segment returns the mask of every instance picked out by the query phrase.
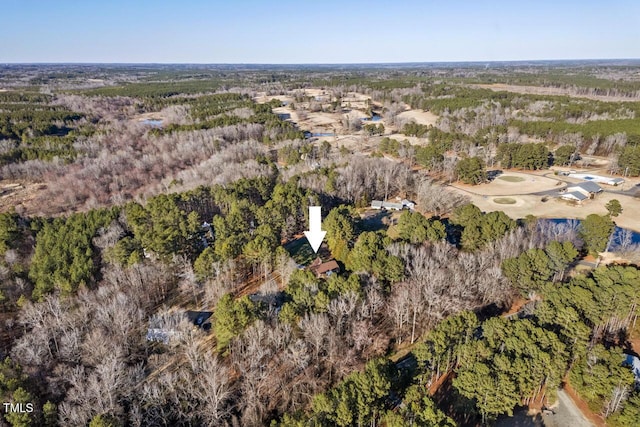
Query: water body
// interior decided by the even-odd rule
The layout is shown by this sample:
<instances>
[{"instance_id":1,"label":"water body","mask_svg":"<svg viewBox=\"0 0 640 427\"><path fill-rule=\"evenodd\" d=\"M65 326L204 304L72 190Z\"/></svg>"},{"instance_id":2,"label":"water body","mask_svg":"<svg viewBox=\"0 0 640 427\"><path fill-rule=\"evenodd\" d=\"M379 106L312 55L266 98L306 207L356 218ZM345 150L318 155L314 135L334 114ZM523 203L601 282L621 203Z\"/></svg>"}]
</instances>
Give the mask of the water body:
<instances>
[{"instance_id":1,"label":"water body","mask_svg":"<svg viewBox=\"0 0 640 427\"><path fill-rule=\"evenodd\" d=\"M141 121L141 123L155 128L159 128L162 127L163 123L163 120L159 119L145 119Z\"/></svg>"},{"instance_id":2,"label":"water body","mask_svg":"<svg viewBox=\"0 0 640 427\"><path fill-rule=\"evenodd\" d=\"M334 137L335 135L335 133L312 133L311 136L314 137Z\"/></svg>"},{"instance_id":3,"label":"water body","mask_svg":"<svg viewBox=\"0 0 640 427\"><path fill-rule=\"evenodd\" d=\"M613 234L613 238L612 242L615 244L620 242L621 233L625 230L631 232L631 242L634 244L640 244L640 233L632 230L625 229L620 227L616 227ZM581 220L573 220L565 218L557 218L553 219L546 219L552 222L558 224L568 223L570 220L573 221L581 222Z\"/></svg>"},{"instance_id":4,"label":"water body","mask_svg":"<svg viewBox=\"0 0 640 427\"><path fill-rule=\"evenodd\" d=\"M381 120L382 118L381 116L375 113L374 113L371 118L363 118L362 121L367 122L377 122Z\"/></svg>"}]
</instances>

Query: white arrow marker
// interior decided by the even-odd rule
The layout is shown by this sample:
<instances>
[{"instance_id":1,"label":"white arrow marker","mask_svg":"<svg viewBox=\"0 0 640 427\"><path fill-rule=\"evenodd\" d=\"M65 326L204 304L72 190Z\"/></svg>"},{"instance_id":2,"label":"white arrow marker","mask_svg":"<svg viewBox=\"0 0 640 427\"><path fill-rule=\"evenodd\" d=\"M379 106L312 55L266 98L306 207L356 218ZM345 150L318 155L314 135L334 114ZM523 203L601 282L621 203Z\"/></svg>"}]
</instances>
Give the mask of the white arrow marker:
<instances>
[{"instance_id":1,"label":"white arrow marker","mask_svg":"<svg viewBox=\"0 0 640 427\"><path fill-rule=\"evenodd\" d=\"M321 206L309 206L309 231L305 231L304 233L310 245L316 254L321 245L324 238L327 232L321 230Z\"/></svg>"}]
</instances>

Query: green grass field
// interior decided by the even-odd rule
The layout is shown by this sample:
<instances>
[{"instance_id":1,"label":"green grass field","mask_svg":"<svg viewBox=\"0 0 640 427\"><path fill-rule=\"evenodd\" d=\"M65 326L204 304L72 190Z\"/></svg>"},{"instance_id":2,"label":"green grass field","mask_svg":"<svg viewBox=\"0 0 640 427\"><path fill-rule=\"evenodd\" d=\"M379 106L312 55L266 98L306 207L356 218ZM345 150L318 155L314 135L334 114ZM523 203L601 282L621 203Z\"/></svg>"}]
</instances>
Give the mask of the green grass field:
<instances>
[{"instance_id":1,"label":"green grass field","mask_svg":"<svg viewBox=\"0 0 640 427\"><path fill-rule=\"evenodd\" d=\"M284 247L289 252L292 257L298 264L307 265L311 263L316 257L305 236L287 243Z\"/></svg>"},{"instance_id":2,"label":"green grass field","mask_svg":"<svg viewBox=\"0 0 640 427\"><path fill-rule=\"evenodd\" d=\"M509 198L506 197L502 198L497 198L493 199L494 202L498 204L503 204L508 205L517 203L516 202L516 200L512 198Z\"/></svg>"},{"instance_id":3,"label":"green grass field","mask_svg":"<svg viewBox=\"0 0 640 427\"><path fill-rule=\"evenodd\" d=\"M508 176L502 176L498 177L498 179L513 183L517 182L521 182L525 181L525 178L516 176L512 176L506 175Z\"/></svg>"},{"instance_id":4,"label":"green grass field","mask_svg":"<svg viewBox=\"0 0 640 427\"><path fill-rule=\"evenodd\" d=\"M314 253L305 236L303 236L284 245L284 247L298 264L303 265L308 265L318 257L325 261L334 258L328 248L325 240L319 249L318 253Z\"/></svg>"}]
</instances>

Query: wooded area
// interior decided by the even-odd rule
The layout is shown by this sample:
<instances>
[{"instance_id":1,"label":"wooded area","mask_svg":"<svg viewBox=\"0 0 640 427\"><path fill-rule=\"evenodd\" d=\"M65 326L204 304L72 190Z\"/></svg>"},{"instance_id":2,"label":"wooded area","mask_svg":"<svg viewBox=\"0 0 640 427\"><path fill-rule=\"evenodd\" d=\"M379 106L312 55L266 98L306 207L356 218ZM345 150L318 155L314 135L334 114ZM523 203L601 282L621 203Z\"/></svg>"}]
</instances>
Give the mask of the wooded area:
<instances>
[{"instance_id":1,"label":"wooded area","mask_svg":"<svg viewBox=\"0 0 640 427\"><path fill-rule=\"evenodd\" d=\"M552 407L559 388L569 383L594 413L612 426L637 426L640 419L640 391L624 358L639 337L640 269L630 260L631 242L617 264L601 264L600 253L615 249L615 221L629 209L615 198L607 203L607 213L588 215L579 225L529 217L513 219L501 211L485 212L446 185L458 180L474 188L490 179L488 168L535 170L573 163L580 155L609 158L612 173L640 176L640 87L636 68L495 69L461 68L227 69L117 68L96 69L70 65L74 78L59 75L55 65L18 73L10 66L0 68L0 178L8 197L19 187L34 192L3 204L0 222L0 401L35 404L33 413L0 413L0 423L16 426L138 426L161 425L280 426L423 426L490 425L519 406ZM572 95L531 95L477 87L496 82L566 88ZM315 255L301 233L309 229L309 206L321 206L325 243ZM603 101L582 97L592 93L625 96L625 101ZM320 274L309 266L315 258L338 266ZM397 201L403 212L374 208L373 201ZM602 78L606 72L627 77L621 81Z\"/></svg>"}]
</instances>

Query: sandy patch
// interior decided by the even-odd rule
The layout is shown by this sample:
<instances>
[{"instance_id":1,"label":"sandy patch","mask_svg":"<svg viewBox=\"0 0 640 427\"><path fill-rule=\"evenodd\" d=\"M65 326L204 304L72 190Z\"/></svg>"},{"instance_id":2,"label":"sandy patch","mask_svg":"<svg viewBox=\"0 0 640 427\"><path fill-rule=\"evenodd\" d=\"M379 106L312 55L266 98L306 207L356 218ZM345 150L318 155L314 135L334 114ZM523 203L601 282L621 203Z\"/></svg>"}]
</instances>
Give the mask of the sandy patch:
<instances>
[{"instance_id":1,"label":"sandy patch","mask_svg":"<svg viewBox=\"0 0 640 427\"><path fill-rule=\"evenodd\" d=\"M306 89L302 89L302 93L307 96L319 97L325 95L329 94L328 93L327 91L319 88L304 88Z\"/></svg>"},{"instance_id":2,"label":"sandy patch","mask_svg":"<svg viewBox=\"0 0 640 427\"><path fill-rule=\"evenodd\" d=\"M430 125L435 126L439 117L436 115L430 112L419 110L414 109L400 113L398 116L399 119L408 121L413 120L417 123L423 125Z\"/></svg>"},{"instance_id":3,"label":"sandy patch","mask_svg":"<svg viewBox=\"0 0 640 427\"><path fill-rule=\"evenodd\" d=\"M561 188L563 183L555 179L543 176L514 172L508 172L500 176L500 178L507 177L521 178L523 180L518 182L513 182L503 179L496 179L489 183L482 184L473 186L455 182L452 186L472 194L483 196L504 196L528 194L557 189Z\"/></svg>"},{"instance_id":4,"label":"sandy patch","mask_svg":"<svg viewBox=\"0 0 640 427\"><path fill-rule=\"evenodd\" d=\"M272 99L276 99L284 103L289 103L293 102L293 98L291 96L285 95L267 95L263 93L254 98L254 101L261 104L266 103L272 100Z\"/></svg>"},{"instance_id":5,"label":"sandy patch","mask_svg":"<svg viewBox=\"0 0 640 427\"><path fill-rule=\"evenodd\" d=\"M426 138L422 138L411 136L407 136L403 134L399 133L392 133L388 134L383 135L385 136L399 141L403 141L407 140L410 144L415 145L420 145L420 146L428 144L428 139Z\"/></svg>"},{"instance_id":6,"label":"sandy patch","mask_svg":"<svg viewBox=\"0 0 640 427\"><path fill-rule=\"evenodd\" d=\"M302 128L304 124L312 126L329 127L341 127L341 119L340 115L336 113L315 112L307 112L307 118L303 120L298 123ZM313 132L313 129L309 129L309 130Z\"/></svg>"}]
</instances>

